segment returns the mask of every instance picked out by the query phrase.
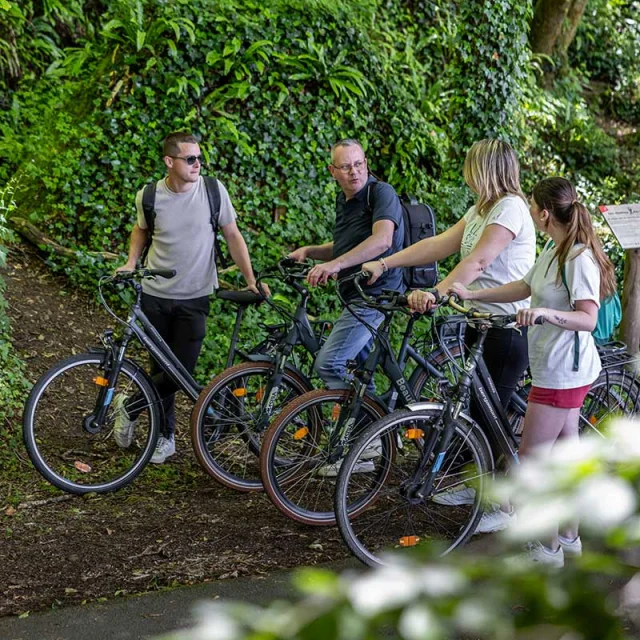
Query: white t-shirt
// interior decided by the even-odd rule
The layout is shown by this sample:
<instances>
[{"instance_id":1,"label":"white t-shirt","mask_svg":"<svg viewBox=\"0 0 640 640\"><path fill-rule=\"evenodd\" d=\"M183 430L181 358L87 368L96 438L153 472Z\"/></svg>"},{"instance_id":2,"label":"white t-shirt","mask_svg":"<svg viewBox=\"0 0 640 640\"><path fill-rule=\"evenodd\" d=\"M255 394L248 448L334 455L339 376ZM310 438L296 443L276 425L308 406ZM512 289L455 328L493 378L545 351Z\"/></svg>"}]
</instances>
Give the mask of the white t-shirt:
<instances>
[{"instance_id":1,"label":"white t-shirt","mask_svg":"<svg viewBox=\"0 0 640 640\"><path fill-rule=\"evenodd\" d=\"M464 216L465 226L460 250L462 258L467 257L475 247L487 226L494 223L504 227L513 233L515 237L476 280L467 287L471 290L476 290L492 288L523 279L535 262L535 229L527 205L519 196L506 196L498 201L485 216L480 216L473 205ZM498 314L515 314L519 309L529 307L529 299L510 303L500 303L480 301L474 301L474 307L482 311Z\"/></svg>"},{"instance_id":2,"label":"white t-shirt","mask_svg":"<svg viewBox=\"0 0 640 640\"><path fill-rule=\"evenodd\" d=\"M589 331L579 331L579 370L573 372L575 332L546 323L528 327L528 351L533 384L542 388L559 389L572 389L590 384L600 375L601 363L593 337ZM576 245L564 267L567 286L558 277L558 263L555 254L556 248L548 243L538 258L534 266L524 279L531 289L531 308L541 307L564 311L572 311L576 300L592 300L600 306L600 271L589 248L575 255L585 245ZM571 293L571 300L568 294L567 287Z\"/></svg>"},{"instance_id":3,"label":"white t-shirt","mask_svg":"<svg viewBox=\"0 0 640 640\"><path fill-rule=\"evenodd\" d=\"M144 293L167 299L191 299L210 295L218 285L215 259L214 236L211 221L211 212L205 184L202 175L191 189L183 193L175 193L168 188L164 179L157 182L155 209L156 215L152 242L147 261L149 269L176 269L176 276L170 279L158 278L154 280L145 280L142 284ZM234 221L236 214L226 189L222 183L218 181L220 196L219 228ZM147 228L142 207L143 188L136 195L137 223L142 230Z\"/></svg>"}]
</instances>

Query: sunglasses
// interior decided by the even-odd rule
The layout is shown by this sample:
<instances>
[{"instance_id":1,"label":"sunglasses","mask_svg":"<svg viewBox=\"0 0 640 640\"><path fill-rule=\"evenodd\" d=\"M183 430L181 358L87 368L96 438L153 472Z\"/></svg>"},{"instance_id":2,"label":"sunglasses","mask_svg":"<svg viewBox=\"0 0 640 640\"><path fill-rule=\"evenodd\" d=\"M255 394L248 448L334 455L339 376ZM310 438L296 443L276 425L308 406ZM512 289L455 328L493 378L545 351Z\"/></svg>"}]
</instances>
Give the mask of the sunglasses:
<instances>
[{"instance_id":1,"label":"sunglasses","mask_svg":"<svg viewBox=\"0 0 640 640\"><path fill-rule=\"evenodd\" d=\"M187 164L191 166L192 165L197 161L202 165L204 161L204 157L202 155L194 156L196 155L191 155L186 157L176 156L168 156L172 158L184 160Z\"/></svg>"}]
</instances>

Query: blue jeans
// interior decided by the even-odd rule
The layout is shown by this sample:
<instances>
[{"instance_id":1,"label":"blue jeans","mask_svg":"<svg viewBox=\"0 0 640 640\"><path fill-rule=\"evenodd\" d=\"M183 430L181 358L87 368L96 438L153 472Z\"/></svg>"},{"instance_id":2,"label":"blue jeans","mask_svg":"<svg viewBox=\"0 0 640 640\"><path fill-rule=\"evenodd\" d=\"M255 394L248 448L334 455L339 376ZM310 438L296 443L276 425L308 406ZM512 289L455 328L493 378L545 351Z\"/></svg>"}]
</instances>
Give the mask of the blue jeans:
<instances>
[{"instance_id":1,"label":"blue jeans","mask_svg":"<svg viewBox=\"0 0 640 640\"><path fill-rule=\"evenodd\" d=\"M349 310L344 309L334 326L327 340L317 356L314 367L315 371L324 382L328 388L339 388L345 385L349 378L346 371L346 361L356 359L360 365L364 363L370 351L373 340L372 334L366 326L360 322ZM372 327L377 328L384 318L382 313L373 309L363 308L353 308L354 313ZM369 386L371 392L375 390L372 382Z\"/></svg>"}]
</instances>

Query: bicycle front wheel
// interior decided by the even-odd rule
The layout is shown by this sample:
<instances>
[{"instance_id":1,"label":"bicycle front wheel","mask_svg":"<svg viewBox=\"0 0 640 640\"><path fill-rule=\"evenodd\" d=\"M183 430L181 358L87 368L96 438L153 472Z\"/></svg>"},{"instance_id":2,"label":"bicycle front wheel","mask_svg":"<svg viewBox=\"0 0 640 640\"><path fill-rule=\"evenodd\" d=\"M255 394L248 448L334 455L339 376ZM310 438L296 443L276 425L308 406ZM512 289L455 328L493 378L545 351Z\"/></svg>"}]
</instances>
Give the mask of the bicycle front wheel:
<instances>
[{"instance_id":1,"label":"bicycle front wheel","mask_svg":"<svg viewBox=\"0 0 640 640\"><path fill-rule=\"evenodd\" d=\"M222 372L202 391L192 412L191 423L192 442L197 459L205 471L223 485L238 491L262 491L258 458L260 452L262 437L270 422L286 404L310 389L309 384L292 370L286 370L277 389L273 389L271 384L274 374L274 365L272 361L241 363ZM266 391L272 389L269 398Z\"/></svg>"},{"instance_id":2,"label":"bicycle front wheel","mask_svg":"<svg viewBox=\"0 0 640 640\"><path fill-rule=\"evenodd\" d=\"M262 479L266 491L273 504L283 513L296 521L311 525L335 525L335 515L333 509L333 497L339 468L351 442L368 426L384 415L385 409L368 396L364 396L362 406L351 427L351 436L340 456L338 449L332 449L331 438L341 419L341 412L351 398L354 391L325 389L308 392L287 405L265 434L260 460ZM366 454L358 470L368 476L375 468L372 460L380 455L383 448L387 458L393 458L394 443L385 441L375 446ZM358 506L362 508L369 502L366 495ZM385 470L379 467L374 474L376 478Z\"/></svg>"},{"instance_id":3,"label":"bicycle front wheel","mask_svg":"<svg viewBox=\"0 0 640 640\"><path fill-rule=\"evenodd\" d=\"M138 366L128 360L123 362L113 391L106 389L110 365L105 353L96 352L76 355L58 363L40 378L29 395L23 415L23 437L29 457L36 468L51 484L69 493L80 494L91 492L103 493L117 490L131 482L144 468L152 456L157 439L161 415L155 390ZM117 403L112 401L119 396L129 398L138 397L136 405L140 413L132 428L131 441L124 449L114 439L114 425L117 412ZM98 424L95 418L100 406L107 405L103 421Z\"/></svg>"},{"instance_id":4,"label":"bicycle front wheel","mask_svg":"<svg viewBox=\"0 0 640 640\"><path fill-rule=\"evenodd\" d=\"M465 542L473 533L482 514L482 504L487 481L493 470L490 454L483 438L477 434L475 424L461 420L455 423L453 436L442 458L424 460L424 443L442 427L443 405L435 405L417 411L405 410L397 411L381 419L364 432L350 450L339 473L335 496L335 511L340 532L351 552L364 563L370 566L385 564L385 553L397 549L423 548L430 544L442 556ZM355 518L354 505L360 501L363 494L371 495L371 485L364 476L354 472L363 453L372 443L390 438L397 443L398 454L395 461L387 460L382 456L376 461L376 465L391 467L384 484L377 488L376 501ZM434 475L430 491L423 497L417 495L423 481L431 471Z\"/></svg>"}]
</instances>

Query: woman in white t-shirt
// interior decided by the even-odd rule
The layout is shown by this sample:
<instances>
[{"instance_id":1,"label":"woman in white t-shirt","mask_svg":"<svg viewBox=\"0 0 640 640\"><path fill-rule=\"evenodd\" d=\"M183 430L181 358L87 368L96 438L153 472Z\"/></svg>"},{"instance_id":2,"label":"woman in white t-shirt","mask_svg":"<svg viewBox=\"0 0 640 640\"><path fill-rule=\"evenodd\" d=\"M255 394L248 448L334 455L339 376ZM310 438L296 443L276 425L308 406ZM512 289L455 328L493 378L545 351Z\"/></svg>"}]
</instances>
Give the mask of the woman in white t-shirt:
<instances>
[{"instance_id":1,"label":"woman in white t-shirt","mask_svg":"<svg viewBox=\"0 0 640 640\"><path fill-rule=\"evenodd\" d=\"M591 331L595 328L600 301L614 293L616 286L613 266L603 251L592 225L588 209L578 201L574 187L565 178L551 178L540 181L534 188L530 212L535 225L551 238L531 269L522 279L493 289L471 290L456 282L450 290L464 299L503 302L525 299L531 296L531 307L517 311L518 325L528 327L529 356L532 380L519 455L526 458L533 449L549 451L557 440L577 438L580 410L590 386L600 374L601 364ZM564 565L564 555L580 555L582 547L575 522L554 533L544 542L536 541L529 544L529 556L534 561L557 566ZM513 514L502 509L482 516L486 520L493 520L493 531L505 528ZM544 319L542 326L534 323L540 316Z\"/></svg>"},{"instance_id":2,"label":"woman in white t-shirt","mask_svg":"<svg viewBox=\"0 0 640 640\"><path fill-rule=\"evenodd\" d=\"M425 239L397 253L378 261L364 263L362 269L372 274L369 284L373 282L388 268L413 266L444 259L457 252L461 253L461 262L435 287L441 295L455 282L460 282L475 290L482 290L501 285L523 277L531 268L535 259L535 231L519 181L519 163L513 148L502 140L486 139L473 144L466 156L463 171L465 182L477 196L476 202L455 225L439 235ZM521 376L528 364L526 335L496 329L489 331L485 344L485 361L502 403L506 407ZM435 304L436 299L432 292L415 290L409 294L409 304L413 310L424 313ZM526 300L517 302L482 304L479 309L497 313L515 313L529 304ZM468 345L475 343L476 330L468 326L464 341ZM478 422L482 420L481 413L472 406L472 415Z\"/></svg>"}]
</instances>

